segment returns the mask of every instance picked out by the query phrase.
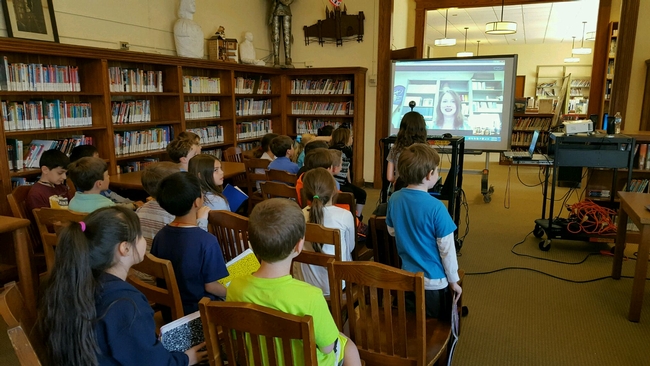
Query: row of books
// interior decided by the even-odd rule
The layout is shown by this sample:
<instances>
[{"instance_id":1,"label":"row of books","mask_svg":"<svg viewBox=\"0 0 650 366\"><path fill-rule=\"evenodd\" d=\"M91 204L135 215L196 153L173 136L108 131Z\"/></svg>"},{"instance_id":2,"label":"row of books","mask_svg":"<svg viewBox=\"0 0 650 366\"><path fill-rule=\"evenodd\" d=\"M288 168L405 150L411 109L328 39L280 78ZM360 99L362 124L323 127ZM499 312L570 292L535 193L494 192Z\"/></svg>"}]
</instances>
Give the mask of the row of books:
<instances>
[{"instance_id":1,"label":"row of books","mask_svg":"<svg viewBox=\"0 0 650 366\"><path fill-rule=\"evenodd\" d=\"M557 95L557 94L555 89L548 89L538 88L536 92L536 96L549 97L556 97Z\"/></svg>"},{"instance_id":2,"label":"row of books","mask_svg":"<svg viewBox=\"0 0 650 366\"><path fill-rule=\"evenodd\" d=\"M539 130L544 131L548 130L550 126L551 120L550 118L530 117L519 117L514 120L514 124L513 129L518 130Z\"/></svg>"},{"instance_id":3,"label":"row of books","mask_svg":"<svg viewBox=\"0 0 650 366\"><path fill-rule=\"evenodd\" d=\"M183 76L183 92L192 94L195 93L221 93L220 82L220 78L209 77L195 76Z\"/></svg>"},{"instance_id":4,"label":"row of books","mask_svg":"<svg viewBox=\"0 0 650 366\"><path fill-rule=\"evenodd\" d=\"M93 141L92 137L81 135L74 135L69 138L54 140L42 140L36 139L31 141L26 150L22 140L14 139L10 138L6 139L7 149L7 156L10 170L20 170L24 168L39 168L39 162L43 152L53 149L59 150L69 156L74 147L82 145L92 145Z\"/></svg>"},{"instance_id":5,"label":"row of books","mask_svg":"<svg viewBox=\"0 0 650 366\"><path fill-rule=\"evenodd\" d=\"M77 92L81 91L77 66L69 66L15 63L8 63L8 58L3 55L3 62L0 63L0 90L7 91L48 91L71 92Z\"/></svg>"},{"instance_id":6,"label":"row of books","mask_svg":"<svg viewBox=\"0 0 650 366\"><path fill-rule=\"evenodd\" d=\"M134 68L109 67L110 92L163 92L163 75L162 71L150 71Z\"/></svg>"},{"instance_id":7,"label":"row of books","mask_svg":"<svg viewBox=\"0 0 650 366\"><path fill-rule=\"evenodd\" d=\"M572 81L571 79L570 87L576 87L583 88L590 87L590 80L584 79L573 79Z\"/></svg>"},{"instance_id":8,"label":"row of books","mask_svg":"<svg viewBox=\"0 0 650 366\"><path fill-rule=\"evenodd\" d=\"M201 143L206 144L216 143L220 143L224 142L224 131L223 126L219 125L212 125L214 126L209 126L197 128L188 128L187 131L192 132L200 136Z\"/></svg>"},{"instance_id":9,"label":"row of books","mask_svg":"<svg viewBox=\"0 0 650 366\"><path fill-rule=\"evenodd\" d=\"M147 130L131 131L123 131L114 134L114 143L116 156L155 150L165 149L167 145L171 140L171 126L161 126Z\"/></svg>"},{"instance_id":10,"label":"row of books","mask_svg":"<svg viewBox=\"0 0 650 366\"><path fill-rule=\"evenodd\" d=\"M147 166L157 162L160 160L157 158L146 158L141 161L133 161L117 166L118 173L127 173L139 171L144 170Z\"/></svg>"},{"instance_id":11,"label":"row of books","mask_svg":"<svg viewBox=\"0 0 650 366\"><path fill-rule=\"evenodd\" d=\"M472 89L475 90L494 90L501 89L501 82L499 81L485 82L487 81L472 81Z\"/></svg>"},{"instance_id":12,"label":"row of books","mask_svg":"<svg viewBox=\"0 0 650 366\"><path fill-rule=\"evenodd\" d=\"M309 133L317 135L319 129L327 125L331 125L336 129L342 124L337 121L333 121L317 119L308 119L298 118L296 121L296 130L298 134Z\"/></svg>"},{"instance_id":13,"label":"row of books","mask_svg":"<svg viewBox=\"0 0 650 366\"><path fill-rule=\"evenodd\" d=\"M556 80L551 81L553 82L547 82L539 83L537 86L537 88L549 88L556 87L560 86L558 85Z\"/></svg>"},{"instance_id":14,"label":"row of books","mask_svg":"<svg viewBox=\"0 0 650 366\"><path fill-rule=\"evenodd\" d=\"M650 170L650 154L647 153L650 151L650 145L646 143L638 143L635 147L634 165L637 169L644 170Z\"/></svg>"},{"instance_id":15,"label":"row of books","mask_svg":"<svg viewBox=\"0 0 650 366\"><path fill-rule=\"evenodd\" d=\"M641 193L645 192L647 187L648 187L649 179L632 179L628 190L627 183L623 190L626 191L633 192L637 192Z\"/></svg>"},{"instance_id":16,"label":"row of books","mask_svg":"<svg viewBox=\"0 0 650 366\"><path fill-rule=\"evenodd\" d=\"M202 150L201 153L211 155L216 157L217 159L222 160L223 153L222 149L210 149L208 150Z\"/></svg>"},{"instance_id":17,"label":"row of books","mask_svg":"<svg viewBox=\"0 0 650 366\"><path fill-rule=\"evenodd\" d=\"M296 79L291 81L291 94L352 94L352 80L336 80L330 79L310 80Z\"/></svg>"},{"instance_id":18,"label":"row of books","mask_svg":"<svg viewBox=\"0 0 650 366\"><path fill-rule=\"evenodd\" d=\"M2 101L2 114L5 131L37 130L45 128L60 128L65 127L88 126L92 125L92 112L91 103L82 103L68 102L64 100L45 101L37 100L35 101Z\"/></svg>"},{"instance_id":19,"label":"row of books","mask_svg":"<svg viewBox=\"0 0 650 366\"><path fill-rule=\"evenodd\" d=\"M20 186L27 185L32 185L36 182L31 182L26 180L28 179L25 177L11 177L11 182L12 190Z\"/></svg>"},{"instance_id":20,"label":"row of books","mask_svg":"<svg viewBox=\"0 0 650 366\"><path fill-rule=\"evenodd\" d=\"M478 102L473 102L472 105L473 111L477 112L483 110L483 111L488 110L492 112L501 112L502 108L502 103L500 102L482 101Z\"/></svg>"},{"instance_id":21,"label":"row of books","mask_svg":"<svg viewBox=\"0 0 650 366\"><path fill-rule=\"evenodd\" d=\"M116 102L112 102L112 106L111 111L113 124L121 124L145 122L151 122L150 100L134 100L132 101Z\"/></svg>"},{"instance_id":22,"label":"row of books","mask_svg":"<svg viewBox=\"0 0 650 366\"><path fill-rule=\"evenodd\" d=\"M353 115L354 112L353 101L343 102L323 102L301 101L291 101L291 110L293 114L306 114L329 115Z\"/></svg>"},{"instance_id":23,"label":"row of books","mask_svg":"<svg viewBox=\"0 0 650 366\"><path fill-rule=\"evenodd\" d=\"M608 63L607 67L606 71L607 69L606 75L607 73L607 78L612 78L615 72L615 64L614 60L609 60Z\"/></svg>"},{"instance_id":24,"label":"row of books","mask_svg":"<svg viewBox=\"0 0 650 366\"><path fill-rule=\"evenodd\" d=\"M235 94L271 94L271 80L267 79L255 79L240 77L235 78Z\"/></svg>"},{"instance_id":25,"label":"row of books","mask_svg":"<svg viewBox=\"0 0 650 366\"><path fill-rule=\"evenodd\" d=\"M188 102L184 102L185 119L196 119L209 118L220 117L220 101L190 101Z\"/></svg>"},{"instance_id":26,"label":"row of books","mask_svg":"<svg viewBox=\"0 0 650 366\"><path fill-rule=\"evenodd\" d=\"M247 122L238 122L236 126L237 139L244 139L257 137L261 137L268 133L273 133L272 125L272 121L269 119L259 119L259 120Z\"/></svg>"},{"instance_id":27,"label":"row of books","mask_svg":"<svg viewBox=\"0 0 650 366\"><path fill-rule=\"evenodd\" d=\"M609 56L610 57L615 57L617 49L617 39L611 39L610 43Z\"/></svg>"},{"instance_id":28,"label":"row of books","mask_svg":"<svg viewBox=\"0 0 650 366\"><path fill-rule=\"evenodd\" d=\"M271 114L272 107L272 103L271 99L263 100L255 100L252 98L241 98L236 100L236 115L239 116L260 115L267 114Z\"/></svg>"},{"instance_id":29,"label":"row of books","mask_svg":"<svg viewBox=\"0 0 650 366\"><path fill-rule=\"evenodd\" d=\"M511 145L529 146L532 138L532 134L528 132L521 132L513 131L511 138ZM541 134L537 144L538 147L545 146L548 141L548 134Z\"/></svg>"},{"instance_id":30,"label":"row of books","mask_svg":"<svg viewBox=\"0 0 650 366\"><path fill-rule=\"evenodd\" d=\"M258 141L252 141L254 142L239 143L237 146L243 151L253 150L258 148L260 146L260 142Z\"/></svg>"}]
</instances>

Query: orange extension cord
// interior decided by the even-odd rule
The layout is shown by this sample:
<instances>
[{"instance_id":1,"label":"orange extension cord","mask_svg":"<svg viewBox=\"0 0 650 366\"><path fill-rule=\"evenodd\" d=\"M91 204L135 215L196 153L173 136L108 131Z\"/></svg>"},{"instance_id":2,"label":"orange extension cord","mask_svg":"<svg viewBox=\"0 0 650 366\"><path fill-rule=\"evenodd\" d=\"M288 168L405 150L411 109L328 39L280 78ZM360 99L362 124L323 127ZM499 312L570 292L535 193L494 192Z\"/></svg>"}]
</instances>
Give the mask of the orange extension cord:
<instances>
[{"instance_id":1,"label":"orange extension cord","mask_svg":"<svg viewBox=\"0 0 650 366\"><path fill-rule=\"evenodd\" d=\"M596 234L600 235L616 233L616 224L613 219L617 212L611 209L603 207L589 200L587 200L570 205L566 205L570 212L569 221L567 225L567 231L576 234L582 232L589 234Z\"/></svg>"}]
</instances>

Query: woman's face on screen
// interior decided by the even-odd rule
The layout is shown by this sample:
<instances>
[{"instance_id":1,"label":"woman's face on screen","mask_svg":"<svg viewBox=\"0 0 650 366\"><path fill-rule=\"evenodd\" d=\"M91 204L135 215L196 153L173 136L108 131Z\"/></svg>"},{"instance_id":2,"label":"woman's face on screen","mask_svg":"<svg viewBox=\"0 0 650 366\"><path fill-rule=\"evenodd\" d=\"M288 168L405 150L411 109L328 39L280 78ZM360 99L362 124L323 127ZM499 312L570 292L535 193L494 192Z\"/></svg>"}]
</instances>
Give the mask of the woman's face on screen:
<instances>
[{"instance_id":1,"label":"woman's face on screen","mask_svg":"<svg viewBox=\"0 0 650 366\"><path fill-rule=\"evenodd\" d=\"M448 116L452 116L456 114L457 108L453 96L449 93L445 93L442 97L440 105L440 108L443 115Z\"/></svg>"}]
</instances>

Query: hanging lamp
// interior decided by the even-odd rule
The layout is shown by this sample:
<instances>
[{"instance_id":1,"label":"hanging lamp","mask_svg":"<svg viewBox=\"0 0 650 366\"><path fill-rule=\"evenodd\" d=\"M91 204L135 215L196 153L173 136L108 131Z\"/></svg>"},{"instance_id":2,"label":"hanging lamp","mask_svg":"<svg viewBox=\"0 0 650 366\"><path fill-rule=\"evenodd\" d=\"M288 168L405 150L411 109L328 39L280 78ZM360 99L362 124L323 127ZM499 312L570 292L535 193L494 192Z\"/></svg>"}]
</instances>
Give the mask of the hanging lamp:
<instances>
[{"instance_id":1,"label":"hanging lamp","mask_svg":"<svg viewBox=\"0 0 650 366\"><path fill-rule=\"evenodd\" d=\"M581 47L579 48L573 48L572 51L573 54L585 55L590 54L592 53L592 49L584 46L585 31L586 21L583 21L583 30L581 42Z\"/></svg>"},{"instance_id":2,"label":"hanging lamp","mask_svg":"<svg viewBox=\"0 0 650 366\"><path fill-rule=\"evenodd\" d=\"M500 35L513 34L517 32L517 23L510 21L503 21L503 14L504 10L505 0L502 0L502 4L501 17L499 21L492 22L486 23L485 33L493 35Z\"/></svg>"},{"instance_id":3,"label":"hanging lamp","mask_svg":"<svg viewBox=\"0 0 650 366\"><path fill-rule=\"evenodd\" d=\"M590 41L595 41L596 37L596 33L595 31L591 31L586 33L585 40Z\"/></svg>"},{"instance_id":4,"label":"hanging lamp","mask_svg":"<svg viewBox=\"0 0 650 366\"><path fill-rule=\"evenodd\" d=\"M575 58L572 52L571 57L569 57L565 58L564 61L566 63L576 63L580 61L580 58L576 57ZM572 46L572 50L574 49L575 41L576 36L573 36Z\"/></svg>"},{"instance_id":5,"label":"hanging lamp","mask_svg":"<svg viewBox=\"0 0 650 366\"><path fill-rule=\"evenodd\" d=\"M465 27L465 35L464 46L464 50L463 52L459 52L457 53L457 57L471 57L473 56L473 52L469 51L468 53L467 48L467 41L468 27Z\"/></svg>"},{"instance_id":6,"label":"hanging lamp","mask_svg":"<svg viewBox=\"0 0 650 366\"><path fill-rule=\"evenodd\" d=\"M447 38L448 13L448 9L446 9L445 21L445 25L444 38L434 40L434 44L435 46L444 47L456 45L456 39L452 38Z\"/></svg>"}]
</instances>

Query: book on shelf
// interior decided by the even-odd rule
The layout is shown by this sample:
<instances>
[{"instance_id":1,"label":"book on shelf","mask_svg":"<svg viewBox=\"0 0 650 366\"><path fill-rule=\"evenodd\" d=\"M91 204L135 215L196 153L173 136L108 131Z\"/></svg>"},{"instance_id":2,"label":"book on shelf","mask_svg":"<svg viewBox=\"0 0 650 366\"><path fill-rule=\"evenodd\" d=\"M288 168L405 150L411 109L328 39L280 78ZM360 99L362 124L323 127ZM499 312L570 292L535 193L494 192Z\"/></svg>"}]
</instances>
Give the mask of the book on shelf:
<instances>
[{"instance_id":1,"label":"book on shelf","mask_svg":"<svg viewBox=\"0 0 650 366\"><path fill-rule=\"evenodd\" d=\"M60 65L46 65L33 63L29 64L21 63L9 63L7 56L3 56L3 59L0 63L0 90L7 91L33 91L40 92L44 91L71 92L77 92L81 91L79 77L78 67L71 65L62 66Z\"/></svg>"},{"instance_id":2,"label":"book on shelf","mask_svg":"<svg viewBox=\"0 0 650 366\"><path fill-rule=\"evenodd\" d=\"M114 134L114 140L115 154L119 156L120 155L165 149L171 140L171 126L160 126L146 130L128 131L121 131Z\"/></svg>"},{"instance_id":3,"label":"book on shelf","mask_svg":"<svg viewBox=\"0 0 650 366\"><path fill-rule=\"evenodd\" d=\"M229 275L217 281L227 287L228 287L233 279L245 276L257 271L260 267L259 261L250 247L243 252L226 263Z\"/></svg>"},{"instance_id":4,"label":"book on shelf","mask_svg":"<svg viewBox=\"0 0 650 366\"><path fill-rule=\"evenodd\" d=\"M164 325L160 329L160 340L163 347L169 351L184 352L193 347L205 341L204 334L199 311L197 311Z\"/></svg>"},{"instance_id":5,"label":"book on shelf","mask_svg":"<svg viewBox=\"0 0 650 366\"><path fill-rule=\"evenodd\" d=\"M255 121L242 122L238 122L236 126L237 138L242 139L261 137L268 133L273 133L272 125L272 121L269 119L260 119Z\"/></svg>"},{"instance_id":6,"label":"book on shelf","mask_svg":"<svg viewBox=\"0 0 650 366\"><path fill-rule=\"evenodd\" d=\"M117 67L108 67L110 85L109 88L110 92L163 92L163 75L162 71L149 71L136 68L124 68L115 66Z\"/></svg>"},{"instance_id":7,"label":"book on shelf","mask_svg":"<svg viewBox=\"0 0 650 366\"><path fill-rule=\"evenodd\" d=\"M248 199L248 195L242 191L239 187L230 185L231 184L227 184L224 188L222 193L226 199L229 205L232 212L237 212L243 203Z\"/></svg>"},{"instance_id":8,"label":"book on shelf","mask_svg":"<svg viewBox=\"0 0 650 366\"><path fill-rule=\"evenodd\" d=\"M220 78L216 77L188 76L183 76L182 83L183 92L191 94L204 93L210 93L217 94L221 93Z\"/></svg>"},{"instance_id":9,"label":"book on shelf","mask_svg":"<svg viewBox=\"0 0 650 366\"><path fill-rule=\"evenodd\" d=\"M208 118L217 118L221 116L220 109L220 105L219 101L190 101L188 102L184 102L184 113L187 120L195 119Z\"/></svg>"},{"instance_id":10,"label":"book on shelf","mask_svg":"<svg viewBox=\"0 0 650 366\"><path fill-rule=\"evenodd\" d=\"M111 111L113 125L114 124L138 123L143 122L151 122L150 100L132 100L132 101L112 102Z\"/></svg>"},{"instance_id":11,"label":"book on shelf","mask_svg":"<svg viewBox=\"0 0 650 366\"><path fill-rule=\"evenodd\" d=\"M320 80L295 79L291 81L291 94L352 94L352 81L348 80L318 79Z\"/></svg>"}]
</instances>

